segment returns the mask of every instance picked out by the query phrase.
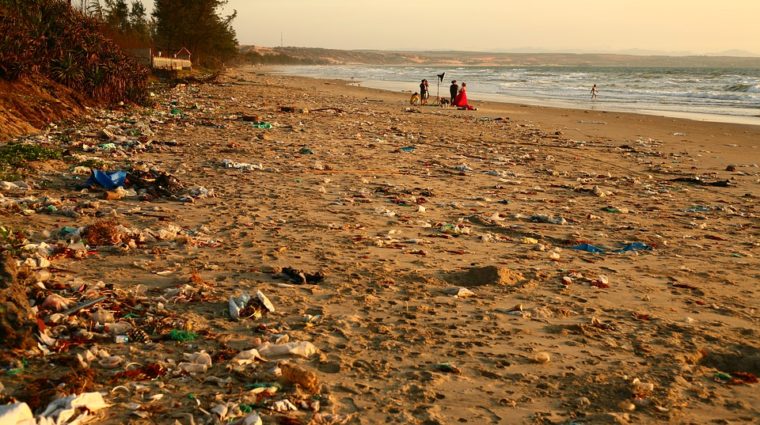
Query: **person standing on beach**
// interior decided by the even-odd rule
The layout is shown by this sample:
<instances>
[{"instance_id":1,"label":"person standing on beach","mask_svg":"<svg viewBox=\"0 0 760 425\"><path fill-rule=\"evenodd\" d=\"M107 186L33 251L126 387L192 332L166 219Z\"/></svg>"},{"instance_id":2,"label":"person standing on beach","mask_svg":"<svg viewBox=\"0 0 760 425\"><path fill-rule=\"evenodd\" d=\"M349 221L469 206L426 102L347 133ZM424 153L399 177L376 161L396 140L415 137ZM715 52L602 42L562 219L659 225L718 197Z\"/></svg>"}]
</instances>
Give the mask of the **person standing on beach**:
<instances>
[{"instance_id":1,"label":"person standing on beach","mask_svg":"<svg viewBox=\"0 0 760 425\"><path fill-rule=\"evenodd\" d=\"M421 105L426 105L429 97L429 88L428 83L426 79L423 79L420 84L420 93Z\"/></svg>"},{"instance_id":2,"label":"person standing on beach","mask_svg":"<svg viewBox=\"0 0 760 425\"><path fill-rule=\"evenodd\" d=\"M591 99L593 100L597 98L598 91L597 88L596 84L594 84L591 90Z\"/></svg>"},{"instance_id":3,"label":"person standing on beach","mask_svg":"<svg viewBox=\"0 0 760 425\"><path fill-rule=\"evenodd\" d=\"M455 100L459 91L459 87L456 80L452 80L450 88L450 98L451 96L450 103L452 105L454 105Z\"/></svg>"}]
</instances>

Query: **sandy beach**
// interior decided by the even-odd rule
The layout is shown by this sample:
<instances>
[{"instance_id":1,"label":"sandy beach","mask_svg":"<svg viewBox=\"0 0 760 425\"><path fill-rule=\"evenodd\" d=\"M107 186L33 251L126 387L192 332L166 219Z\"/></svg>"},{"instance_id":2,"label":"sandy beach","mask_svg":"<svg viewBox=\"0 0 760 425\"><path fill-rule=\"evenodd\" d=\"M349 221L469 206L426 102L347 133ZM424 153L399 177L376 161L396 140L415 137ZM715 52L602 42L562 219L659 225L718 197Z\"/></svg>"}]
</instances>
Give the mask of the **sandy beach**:
<instances>
[{"instance_id":1,"label":"sandy beach","mask_svg":"<svg viewBox=\"0 0 760 425\"><path fill-rule=\"evenodd\" d=\"M80 121L51 129L51 138L71 155L37 165L28 190L0 189L0 220L5 227L26 232L30 244L74 244L60 229L85 227L107 221L120 225L112 242L90 246L83 258L50 255L50 274L36 298L56 294L78 301L104 295L107 300L52 323L55 308L43 314L52 338L70 342L46 355L27 355L23 372L0 377L5 393L25 402L38 385L69 382L89 368L86 390L103 392L109 407L98 412L96 424L226 423L256 410L266 424L551 424L660 423L727 424L760 423L760 208L760 126L715 123L642 115L472 101L479 111L410 106L407 94L350 86L346 82L282 76L254 67L229 70L217 84L181 85L157 96L157 107L91 112ZM182 184L183 193L109 196L101 189L78 189L93 158L109 171L131 166L165 171ZM230 318L229 298L259 290L270 300L275 310L235 321ZM120 323L144 330L150 342L115 343L113 328ZM311 342L317 351L298 356L271 348L287 342ZM75 357L94 347L108 351L85 369ZM239 353L256 348L264 359L240 360ZM148 365L157 365L155 376L128 374ZM195 339L174 338L172 329L194 333ZM212 360L201 368L202 358L184 355L205 352ZM97 314L111 314L104 329ZM287 277L288 266L305 273Z\"/></svg>"}]
</instances>

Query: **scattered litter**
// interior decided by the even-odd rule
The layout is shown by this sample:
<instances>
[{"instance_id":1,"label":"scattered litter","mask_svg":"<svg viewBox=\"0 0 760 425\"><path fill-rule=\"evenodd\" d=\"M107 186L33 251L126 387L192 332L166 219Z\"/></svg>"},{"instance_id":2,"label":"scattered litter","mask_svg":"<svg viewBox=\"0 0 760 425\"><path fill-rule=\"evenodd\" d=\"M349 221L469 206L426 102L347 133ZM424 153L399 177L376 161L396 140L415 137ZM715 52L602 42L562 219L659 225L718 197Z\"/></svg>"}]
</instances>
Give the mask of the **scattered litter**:
<instances>
[{"instance_id":1,"label":"scattered litter","mask_svg":"<svg viewBox=\"0 0 760 425\"><path fill-rule=\"evenodd\" d=\"M224 159L221 161L221 165L226 168L243 170L245 171L264 170L263 164L258 164L242 163L236 162L229 159Z\"/></svg>"},{"instance_id":2,"label":"scattered litter","mask_svg":"<svg viewBox=\"0 0 760 425\"><path fill-rule=\"evenodd\" d=\"M26 403L15 403L7 405L0 406L0 424L7 425L32 425L36 424L30 408Z\"/></svg>"},{"instance_id":3,"label":"scattered litter","mask_svg":"<svg viewBox=\"0 0 760 425\"><path fill-rule=\"evenodd\" d=\"M298 342L292 342L281 344L273 344L266 342L257 348L259 354L266 358L275 357L279 357L291 355L307 358L318 352L317 348L312 343L305 341Z\"/></svg>"},{"instance_id":4,"label":"scattered litter","mask_svg":"<svg viewBox=\"0 0 760 425\"><path fill-rule=\"evenodd\" d=\"M605 253L605 249L597 246L586 243L583 243L578 245L571 247L571 249L576 250L583 251L596 254L603 254Z\"/></svg>"},{"instance_id":5,"label":"scattered litter","mask_svg":"<svg viewBox=\"0 0 760 425\"><path fill-rule=\"evenodd\" d=\"M672 179L669 181L698 185L702 186L723 187L728 187L733 186L729 180L707 181L703 180L698 177L681 177L679 178Z\"/></svg>"},{"instance_id":6,"label":"scattered litter","mask_svg":"<svg viewBox=\"0 0 760 425\"><path fill-rule=\"evenodd\" d=\"M720 372L715 375L715 380L718 382L734 385L755 384L759 382L759 380L757 376L749 372L734 372L730 373Z\"/></svg>"},{"instance_id":7,"label":"scattered litter","mask_svg":"<svg viewBox=\"0 0 760 425\"><path fill-rule=\"evenodd\" d=\"M533 215L528 219L532 222L553 224L562 225L567 224L567 220L559 216L553 217L545 215Z\"/></svg>"},{"instance_id":8,"label":"scattered litter","mask_svg":"<svg viewBox=\"0 0 760 425\"><path fill-rule=\"evenodd\" d=\"M212 360L210 355L204 351L196 353L184 353L183 356L186 361L178 364L178 368L184 372L193 374L196 373L205 373L212 365Z\"/></svg>"},{"instance_id":9,"label":"scattered litter","mask_svg":"<svg viewBox=\"0 0 760 425\"><path fill-rule=\"evenodd\" d=\"M261 318L263 314L275 312L275 308L271 302L261 291L257 291L255 297L245 294L235 297L230 297L228 304L229 308L229 314L233 320L239 320L242 318L253 318L257 319Z\"/></svg>"},{"instance_id":10,"label":"scattered litter","mask_svg":"<svg viewBox=\"0 0 760 425\"><path fill-rule=\"evenodd\" d=\"M470 297L475 296L474 292L466 288L462 287L456 287L454 288L450 288L445 291L448 294L458 298L466 298Z\"/></svg>"},{"instance_id":11,"label":"scattered litter","mask_svg":"<svg viewBox=\"0 0 760 425\"><path fill-rule=\"evenodd\" d=\"M300 284L317 284L321 282L325 279L325 275L321 272L317 272L311 273L300 270L290 267L286 267L282 269L282 274L290 279L292 282Z\"/></svg>"},{"instance_id":12,"label":"scattered litter","mask_svg":"<svg viewBox=\"0 0 760 425\"><path fill-rule=\"evenodd\" d=\"M194 341L198 336L196 333L189 331L174 329L169 332L168 336L170 340L181 342L185 342Z\"/></svg>"},{"instance_id":13,"label":"scattered litter","mask_svg":"<svg viewBox=\"0 0 760 425\"><path fill-rule=\"evenodd\" d=\"M320 386L319 379L316 373L301 366L285 362L278 365L281 371L282 379L288 383L296 385L311 394L318 394L320 391Z\"/></svg>"},{"instance_id":14,"label":"scattered litter","mask_svg":"<svg viewBox=\"0 0 760 425\"><path fill-rule=\"evenodd\" d=\"M248 349L240 352L230 361L238 365L244 366L246 365L255 363L257 360L261 361L265 361L257 349Z\"/></svg>"},{"instance_id":15,"label":"scattered litter","mask_svg":"<svg viewBox=\"0 0 760 425\"><path fill-rule=\"evenodd\" d=\"M627 244L617 251L616 252L622 253L627 252L650 251L654 249L650 246L641 242L636 242Z\"/></svg>"},{"instance_id":16,"label":"scattered litter","mask_svg":"<svg viewBox=\"0 0 760 425\"><path fill-rule=\"evenodd\" d=\"M271 406L271 409L276 412L279 412L298 411L298 408L288 400L282 400L274 402Z\"/></svg>"},{"instance_id":17,"label":"scattered litter","mask_svg":"<svg viewBox=\"0 0 760 425\"><path fill-rule=\"evenodd\" d=\"M93 169L90 177L85 184L85 186L100 186L107 190L112 190L124 186L127 176L127 171L121 171L107 172Z\"/></svg>"},{"instance_id":18,"label":"scattered litter","mask_svg":"<svg viewBox=\"0 0 760 425\"><path fill-rule=\"evenodd\" d=\"M263 425L263 424L262 420L258 414L254 412L249 414L242 419L238 421L232 423L232 425Z\"/></svg>"},{"instance_id":19,"label":"scattered litter","mask_svg":"<svg viewBox=\"0 0 760 425\"><path fill-rule=\"evenodd\" d=\"M72 395L58 399L49 404L45 410L38 415L40 423L51 423L56 425L63 424L79 424L87 422L91 413L101 410L110 406L103 400L102 394L96 392L90 392L77 395Z\"/></svg>"},{"instance_id":20,"label":"scattered litter","mask_svg":"<svg viewBox=\"0 0 760 425\"><path fill-rule=\"evenodd\" d=\"M695 205L695 206L690 207L685 210L686 212L695 213L700 213L709 212L713 209L708 206Z\"/></svg>"}]
</instances>

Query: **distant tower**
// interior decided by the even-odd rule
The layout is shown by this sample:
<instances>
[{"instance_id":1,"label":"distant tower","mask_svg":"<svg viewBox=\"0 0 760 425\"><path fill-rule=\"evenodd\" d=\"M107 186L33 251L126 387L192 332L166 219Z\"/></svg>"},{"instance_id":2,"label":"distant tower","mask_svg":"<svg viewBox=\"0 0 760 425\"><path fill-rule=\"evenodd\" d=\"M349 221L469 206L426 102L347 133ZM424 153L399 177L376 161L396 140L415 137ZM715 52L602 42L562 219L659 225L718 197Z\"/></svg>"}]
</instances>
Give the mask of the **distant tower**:
<instances>
[{"instance_id":1,"label":"distant tower","mask_svg":"<svg viewBox=\"0 0 760 425\"><path fill-rule=\"evenodd\" d=\"M283 39L283 34L281 31L281 47L284 47L284 41L283 43L284 37Z\"/></svg>"}]
</instances>

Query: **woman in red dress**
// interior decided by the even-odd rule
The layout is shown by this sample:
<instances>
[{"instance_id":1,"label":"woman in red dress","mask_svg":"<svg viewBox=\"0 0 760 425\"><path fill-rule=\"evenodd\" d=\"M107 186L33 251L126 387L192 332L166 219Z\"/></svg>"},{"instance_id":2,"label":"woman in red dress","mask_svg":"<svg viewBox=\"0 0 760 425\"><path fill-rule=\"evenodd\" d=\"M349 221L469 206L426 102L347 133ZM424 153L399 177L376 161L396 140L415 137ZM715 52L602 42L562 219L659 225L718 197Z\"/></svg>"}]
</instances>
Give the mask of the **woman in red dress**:
<instances>
[{"instance_id":1,"label":"woman in red dress","mask_svg":"<svg viewBox=\"0 0 760 425\"><path fill-rule=\"evenodd\" d=\"M456 106L460 109L473 110L477 110L473 106L468 104L468 101L466 91L466 83L463 82L458 94L454 100L454 106Z\"/></svg>"}]
</instances>

